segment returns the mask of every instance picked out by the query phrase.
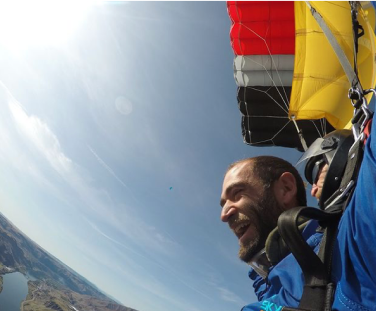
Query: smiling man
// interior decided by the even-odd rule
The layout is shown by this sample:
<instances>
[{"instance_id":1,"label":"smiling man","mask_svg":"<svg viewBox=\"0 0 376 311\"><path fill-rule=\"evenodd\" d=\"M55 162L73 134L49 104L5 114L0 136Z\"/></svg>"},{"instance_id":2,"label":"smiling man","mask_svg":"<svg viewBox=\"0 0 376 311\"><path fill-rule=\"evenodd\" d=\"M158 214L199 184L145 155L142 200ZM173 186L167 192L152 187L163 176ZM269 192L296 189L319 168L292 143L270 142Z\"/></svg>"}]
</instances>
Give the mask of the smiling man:
<instances>
[{"instance_id":1,"label":"smiling man","mask_svg":"<svg viewBox=\"0 0 376 311\"><path fill-rule=\"evenodd\" d=\"M249 273L258 301L244 307L242 311L274 310L278 311L287 306L295 308L299 306L305 284L302 270L294 257L286 248L275 228L280 214L291 208L306 205L305 188L302 180L295 168L289 163L279 158L268 156L263 156L241 160L229 166L225 174L221 196L221 220L227 223L238 239L239 245L239 258L253 267ZM375 283L373 269L376 256L374 249L369 247L369 241L375 239L374 221L375 209L375 191L368 185L374 185L376 180L374 155L375 145L370 136L367 141L363 162L359 174L358 184L339 225L338 234L333 253L332 280L337 287L333 300L333 310L365 310L375 304ZM305 167L306 180L313 185L311 194L317 198L322 209L332 203L335 192L339 189L346 165L347 155L354 140L351 131L337 130L317 140L301 158L308 161ZM317 253L322 239L322 233L316 221L310 220L302 231L302 237L311 249ZM356 238L362 234L362 239ZM367 263L363 268L362 263Z\"/></svg>"},{"instance_id":2,"label":"smiling man","mask_svg":"<svg viewBox=\"0 0 376 311\"><path fill-rule=\"evenodd\" d=\"M303 182L298 172L291 164L284 160L276 157L268 156L259 156L261 157L249 158L233 163L228 169L225 175L220 203L222 207L221 220L228 223L230 228L238 238L240 247L239 252L239 258L243 261L249 264L257 263L257 254L264 249L266 240L270 233L277 225L278 217L284 211L293 207L306 205L306 195Z\"/></svg>"},{"instance_id":3,"label":"smiling man","mask_svg":"<svg viewBox=\"0 0 376 311\"><path fill-rule=\"evenodd\" d=\"M279 216L285 211L298 206L306 206L306 193L303 181L295 167L285 160L270 156L260 156L242 160L231 164L227 170L224 179L220 203L222 207L221 220L227 223L238 239L239 247L239 258L251 266L249 276L253 283L255 293L259 301L245 306L242 311L256 311L268 309L281 310L284 306L297 307L303 294L304 278L301 268L280 237L276 228ZM302 236L309 246L317 253L322 236L322 232L315 232L319 224L315 221L309 221L302 230ZM314 180L318 183L321 177L324 178L324 165L315 162L316 170L307 170L307 172L315 175Z\"/></svg>"},{"instance_id":4,"label":"smiling man","mask_svg":"<svg viewBox=\"0 0 376 311\"><path fill-rule=\"evenodd\" d=\"M248 305L242 310L265 310L266 306L273 306L272 310L280 310L284 305L297 306L302 293L304 281L301 270L295 259L286 248L280 238L276 229L278 219L281 213L293 207L306 205L306 194L303 181L296 169L288 162L280 158L269 156L261 156L246 159L233 163L227 170L224 179L220 203L222 207L221 217L222 221L227 223L238 239L239 245L239 258L251 266L249 276L253 281L254 290L259 302ZM303 230L303 235L311 247L316 250L321 239L321 234L316 234L317 222L312 222Z\"/></svg>"}]
</instances>

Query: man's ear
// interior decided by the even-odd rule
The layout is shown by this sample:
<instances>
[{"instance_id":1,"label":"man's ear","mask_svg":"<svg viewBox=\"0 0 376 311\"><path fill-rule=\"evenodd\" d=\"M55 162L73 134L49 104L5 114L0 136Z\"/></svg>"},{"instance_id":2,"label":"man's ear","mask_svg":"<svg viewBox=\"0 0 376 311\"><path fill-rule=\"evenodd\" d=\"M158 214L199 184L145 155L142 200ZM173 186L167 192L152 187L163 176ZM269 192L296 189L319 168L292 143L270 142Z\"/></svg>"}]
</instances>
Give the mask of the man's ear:
<instances>
[{"instance_id":1,"label":"man's ear","mask_svg":"<svg viewBox=\"0 0 376 311\"><path fill-rule=\"evenodd\" d=\"M275 183L274 185L274 189L277 201L280 203L287 209L294 207L297 205L297 189L296 180L293 174L289 172L284 172Z\"/></svg>"}]
</instances>

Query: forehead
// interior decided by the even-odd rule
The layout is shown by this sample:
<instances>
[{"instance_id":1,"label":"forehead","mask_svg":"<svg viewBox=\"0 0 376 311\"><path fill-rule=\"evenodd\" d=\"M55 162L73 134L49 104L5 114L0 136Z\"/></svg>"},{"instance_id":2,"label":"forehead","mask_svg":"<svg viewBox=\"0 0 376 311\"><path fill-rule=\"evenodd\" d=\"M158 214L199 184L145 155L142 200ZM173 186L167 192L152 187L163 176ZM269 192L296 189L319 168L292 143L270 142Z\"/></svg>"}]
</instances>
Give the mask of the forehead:
<instances>
[{"instance_id":1,"label":"forehead","mask_svg":"<svg viewBox=\"0 0 376 311\"><path fill-rule=\"evenodd\" d=\"M257 177L255 173L254 174L253 166L252 162L246 162L244 163L240 163L231 168L226 174L224 179L223 188L234 183L241 182L253 183L257 183Z\"/></svg>"}]
</instances>

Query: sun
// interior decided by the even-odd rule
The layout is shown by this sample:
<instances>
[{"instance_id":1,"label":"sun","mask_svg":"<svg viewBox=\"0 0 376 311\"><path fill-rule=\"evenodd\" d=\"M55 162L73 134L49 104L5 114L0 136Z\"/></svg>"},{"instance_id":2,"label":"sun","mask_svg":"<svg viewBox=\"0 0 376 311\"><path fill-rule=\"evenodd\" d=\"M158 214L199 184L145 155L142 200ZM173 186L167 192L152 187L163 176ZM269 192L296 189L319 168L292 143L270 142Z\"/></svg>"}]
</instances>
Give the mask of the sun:
<instances>
[{"instance_id":1,"label":"sun","mask_svg":"<svg viewBox=\"0 0 376 311\"><path fill-rule=\"evenodd\" d=\"M71 36L85 16L90 6L94 4L94 1L86 0L75 1L69 0L62 1L48 0L16 1L4 1L0 2L0 44L8 48L18 50L27 48L31 46L38 46L59 45L64 43Z\"/></svg>"}]
</instances>

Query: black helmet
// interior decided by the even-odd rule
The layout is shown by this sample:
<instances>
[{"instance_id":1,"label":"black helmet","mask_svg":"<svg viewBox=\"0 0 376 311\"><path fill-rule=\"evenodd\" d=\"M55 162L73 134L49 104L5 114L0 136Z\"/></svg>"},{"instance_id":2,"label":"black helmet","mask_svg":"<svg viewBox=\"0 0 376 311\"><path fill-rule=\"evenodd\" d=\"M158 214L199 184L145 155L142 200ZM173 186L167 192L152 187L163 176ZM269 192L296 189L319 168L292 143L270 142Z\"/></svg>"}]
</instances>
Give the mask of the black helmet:
<instances>
[{"instance_id":1,"label":"black helmet","mask_svg":"<svg viewBox=\"0 0 376 311\"><path fill-rule=\"evenodd\" d=\"M323 208L325 203L334 193L340 186L346 165L349 150L354 143L354 139L351 130L336 130L321 138L316 139L303 155L298 163L300 163L305 160L308 160L305 167L305 177L310 184L314 183L322 163L326 163L329 166L322 190L321 196L319 200L319 205Z\"/></svg>"}]
</instances>

